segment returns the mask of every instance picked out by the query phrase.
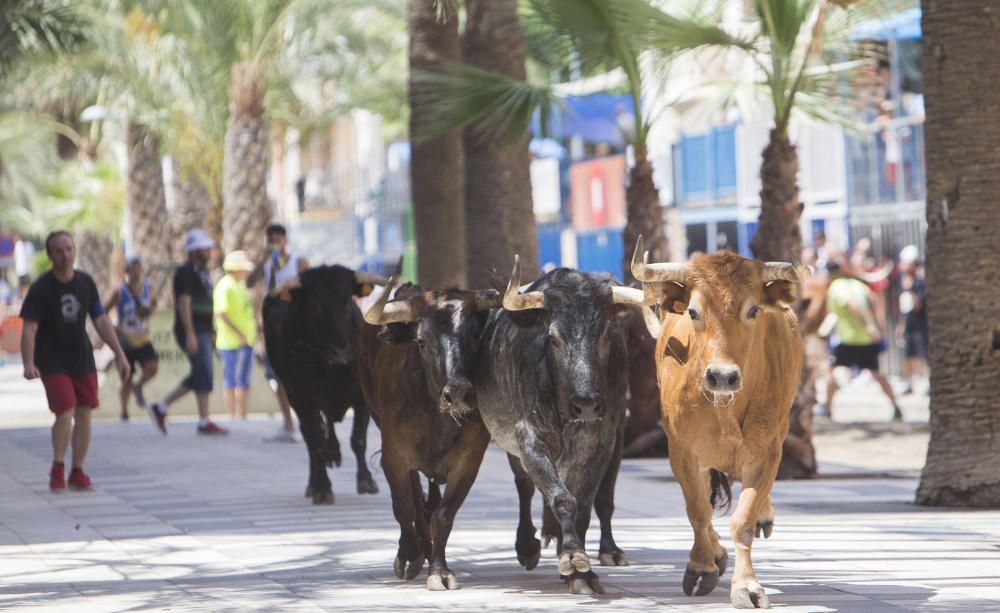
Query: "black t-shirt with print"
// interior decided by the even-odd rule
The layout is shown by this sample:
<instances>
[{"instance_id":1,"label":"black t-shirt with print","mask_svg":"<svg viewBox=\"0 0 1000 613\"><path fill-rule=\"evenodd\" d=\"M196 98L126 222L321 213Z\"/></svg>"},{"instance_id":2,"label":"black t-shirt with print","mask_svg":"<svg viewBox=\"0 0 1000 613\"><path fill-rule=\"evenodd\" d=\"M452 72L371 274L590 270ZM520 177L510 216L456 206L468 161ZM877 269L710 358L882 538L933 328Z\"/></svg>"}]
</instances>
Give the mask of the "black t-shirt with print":
<instances>
[{"instance_id":1,"label":"black t-shirt with print","mask_svg":"<svg viewBox=\"0 0 1000 613\"><path fill-rule=\"evenodd\" d=\"M173 289L175 301L175 316L174 331L178 338L183 339L185 335L185 330L179 312L179 295L184 294L191 295L192 322L196 332L213 332L213 305L212 282L207 269L203 267L197 267L189 261L177 269L173 282Z\"/></svg>"},{"instance_id":2,"label":"black t-shirt with print","mask_svg":"<svg viewBox=\"0 0 1000 613\"><path fill-rule=\"evenodd\" d=\"M38 322L38 328L35 341L35 365L42 375L64 373L74 376L81 376L96 371L93 349L86 331L86 318L88 313L94 320L104 314L96 286L91 276L81 271L75 271L69 283L61 283L51 271L37 279L30 287L22 306L21 317L26 320Z\"/></svg>"}]
</instances>

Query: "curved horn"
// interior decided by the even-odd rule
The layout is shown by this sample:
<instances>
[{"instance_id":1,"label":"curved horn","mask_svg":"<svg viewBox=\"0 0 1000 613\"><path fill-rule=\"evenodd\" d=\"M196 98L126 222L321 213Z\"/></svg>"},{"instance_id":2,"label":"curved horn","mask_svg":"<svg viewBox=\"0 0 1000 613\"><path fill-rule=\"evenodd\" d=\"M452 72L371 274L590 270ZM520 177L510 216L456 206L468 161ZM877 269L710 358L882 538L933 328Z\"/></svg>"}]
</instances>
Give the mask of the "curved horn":
<instances>
[{"instance_id":1,"label":"curved horn","mask_svg":"<svg viewBox=\"0 0 1000 613\"><path fill-rule=\"evenodd\" d=\"M480 290L475 292L474 300L477 311L483 311L502 307L502 298L499 292L495 290Z\"/></svg>"},{"instance_id":2,"label":"curved horn","mask_svg":"<svg viewBox=\"0 0 1000 613\"><path fill-rule=\"evenodd\" d=\"M809 269L805 266L801 264L797 265L787 262L765 262L762 273L763 281L766 283L777 281L786 281L796 283L800 282L809 276Z\"/></svg>"},{"instance_id":3,"label":"curved horn","mask_svg":"<svg viewBox=\"0 0 1000 613\"><path fill-rule=\"evenodd\" d=\"M509 311L515 311L545 308L545 300L544 293L540 291L532 291L521 295L519 288L520 280L520 266L519 255L515 255L514 267L505 292L503 297L502 304L503 308Z\"/></svg>"},{"instance_id":4,"label":"curved horn","mask_svg":"<svg viewBox=\"0 0 1000 613\"><path fill-rule=\"evenodd\" d=\"M636 306L640 308L646 327L653 339L657 339L660 333L661 328L660 323L654 312L648 307L652 302L653 298L649 296L642 290L632 288L617 286L612 287L613 295L613 302L617 304L628 304Z\"/></svg>"},{"instance_id":5,"label":"curved horn","mask_svg":"<svg viewBox=\"0 0 1000 613\"><path fill-rule=\"evenodd\" d=\"M649 254L644 249L644 242L641 234L637 240L632 260L631 269L632 274L637 280L645 282L672 282L680 284L684 284L686 277L687 267L686 263L648 263Z\"/></svg>"},{"instance_id":6,"label":"curved horn","mask_svg":"<svg viewBox=\"0 0 1000 613\"><path fill-rule=\"evenodd\" d=\"M358 284L382 285L385 286L388 282L390 280L383 276L371 273L359 271L354 271L355 279Z\"/></svg>"},{"instance_id":7,"label":"curved horn","mask_svg":"<svg viewBox=\"0 0 1000 613\"><path fill-rule=\"evenodd\" d=\"M294 277L296 278L287 281L273 288L268 292L268 296L275 297L287 291L301 287L301 281L299 277Z\"/></svg>"},{"instance_id":8,"label":"curved horn","mask_svg":"<svg viewBox=\"0 0 1000 613\"><path fill-rule=\"evenodd\" d=\"M391 294L396 284L396 278L392 277L387 281L383 292L376 301L364 314L364 318L367 323L374 325L382 325L412 321L416 318L409 300L404 300L388 303Z\"/></svg>"}]
</instances>

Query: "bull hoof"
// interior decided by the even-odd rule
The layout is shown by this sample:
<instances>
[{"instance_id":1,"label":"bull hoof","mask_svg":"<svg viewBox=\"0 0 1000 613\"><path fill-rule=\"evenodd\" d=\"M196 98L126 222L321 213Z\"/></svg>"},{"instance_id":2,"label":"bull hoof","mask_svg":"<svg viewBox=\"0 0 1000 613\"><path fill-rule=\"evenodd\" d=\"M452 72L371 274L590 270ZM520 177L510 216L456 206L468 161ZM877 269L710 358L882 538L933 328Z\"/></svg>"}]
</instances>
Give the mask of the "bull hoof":
<instances>
[{"instance_id":1,"label":"bull hoof","mask_svg":"<svg viewBox=\"0 0 1000 613\"><path fill-rule=\"evenodd\" d=\"M311 485L307 485L304 496L307 498L311 498L313 494L313 489Z\"/></svg>"},{"instance_id":2,"label":"bull hoof","mask_svg":"<svg viewBox=\"0 0 1000 613\"><path fill-rule=\"evenodd\" d=\"M457 590L461 588L456 576L450 570L443 573L433 573L428 575L427 582L427 589L431 591L440 591Z\"/></svg>"},{"instance_id":3,"label":"bull hoof","mask_svg":"<svg viewBox=\"0 0 1000 613\"><path fill-rule=\"evenodd\" d=\"M408 562L401 557L397 556L394 562L394 572L398 579L410 581L420 574L425 560L422 556Z\"/></svg>"},{"instance_id":4,"label":"bull hoof","mask_svg":"<svg viewBox=\"0 0 1000 613\"><path fill-rule=\"evenodd\" d=\"M728 564L728 555L727 550L723 549L720 555L714 559L719 570L719 577L723 576L727 568Z\"/></svg>"},{"instance_id":5,"label":"bull hoof","mask_svg":"<svg viewBox=\"0 0 1000 613\"><path fill-rule=\"evenodd\" d=\"M600 553L599 558L600 564L603 566L629 566L630 563L625 554L620 548L614 548L613 550Z\"/></svg>"},{"instance_id":6,"label":"bull hoof","mask_svg":"<svg viewBox=\"0 0 1000 613\"><path fill-rule=\"evenodd\" d=\"M718 569L710 571L700 571L693 569L690 562L684 576L682 585L684 593L689 596L693 594L697 596L703 596L709 594L717 585L719 581L720 573ZM695 590L696 584L698 589Z\"/></svg>"},{"instance_id":7,"label":"bull hoof","mask_svg":"<svg viewBox=\"0 0 1000 613\"><path fill-rule=\"evenodd\" d=\"M359 478L357 481L357 490L358 494L377 494L380 490L372 477L365 478Z\"/></svg>"},{"instance_id":8,"label":"bull hoof","mask_svg":"<svg viewBox=\"0 0 1000 613\"><path fill-rule=\"evenodd\" d=\"M333 505L335 501L334 493L328 490L326 491L315 491L311 492L312 502L315 505Z\"/></svg>"},{"instance_id":9,"label":"bull hoof","mask_svg":"<svg viewBox=\"0 0 1000 613\"><path fill-rule=\"evenodd\" d=\"M538 539L531 537L527 544L523 544L519 542L515 544L518 562L527 570L532 570L537 567L540 559L541 544Z\"/></svg>"},{"instance_id":10,"label":"bull hoof","mask_svg":"<svg viewBox=\"0 0 1000 613\"><path fill-rule=\"evenodd\" d=\"M550 543L554 542L558 543L558 536L548 533L543 530L541 543L542 548L549 548Z\"/></svg>"},{"instance_id":11,"label":"bull hoof","mask_svg":"<svg viewBox=\"0 0 1000 613\"><path fill-rule=\"evenodd\" d=\"M604 594L605 592L598 576L591 570L586 572L575 572L568 576L564 576L563 578L569 588L571 593L583 595Z\"/></svg>"},{"instance_id":12,"label":"bull hoof","mask_svg":"<svg viewBox=\"0 0 1000 613\"><path fill-rule=\"evenodd\" d=\"M757 581L747 581L745 587L738 587L734 584L731 591L731 603L734 608L743 609L752 609L756 608L765 609L771 608L771 604L762 586Z\"/></svg>"},{"instance_id":13,"label":"bull hoof","mask_svg":"<svg viewBox=\"0 0 1000 613\"><path fill-rule=\"evenodd\" d=\"M764 537L765 539L770 537L772 533L774 525L773 521L769 520L758 520L756 524L756 528L755 533L757 538Z\"/></svg>"},{"instance_id":14,"label":"bull hoof","mask_svg":"<svg viewBox=\"0 0 1000 613\"><path fill-rule=\"evenodd\" d=\"M565 552L560 555L559 562L559 573L564 576L569 576L575 573L586 573L591 571L591 563L588 554L583 550L578 550L571 552Z\"/></svg>"}]
</instances>

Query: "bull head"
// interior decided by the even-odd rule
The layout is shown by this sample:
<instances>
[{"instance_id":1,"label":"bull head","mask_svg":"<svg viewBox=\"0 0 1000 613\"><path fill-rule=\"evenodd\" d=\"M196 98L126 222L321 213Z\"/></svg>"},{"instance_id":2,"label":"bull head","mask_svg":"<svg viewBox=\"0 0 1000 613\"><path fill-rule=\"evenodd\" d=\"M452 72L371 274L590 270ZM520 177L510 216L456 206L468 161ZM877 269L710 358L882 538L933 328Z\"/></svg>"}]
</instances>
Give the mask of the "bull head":
<instances>
[{"instance_id":1,"label":"bull head","mask_svg":"<svg viewBox=\"0 0 1000 613\"><path fill-rule=\"evenodd\" d=\"M519 255L515 255L515 263L502 302L503 308L509 311L515 311L546 308L544 292L540 291L534 291L522 293L530 285L520 286L520 266ZM649 332L654 339L659 336L660 325L654 313L647 307L653 303L651 296L647 296L643 290L615 285L612 289L612 304L621 304L637 306L641 309L645 323Z\"/></svg>"},{"instance_id":2,"label":"bull head","mask_svg":"<svg viewBox=\"0 0 1000 613\"><path fill-rule=\"evenodd\" d=\"M669 282L684 286L687 281L688 267L687 263L649 263L649 252L645 251L643 238L640 234L637 240L631 264L631 272L636 279L645 283L652 282ZM809 275L809 268L801 264L794 264L787 262L764 262L761 273L762 279L765 284L778 281L784 281L794 283L799 283Z\"/></svg>"}]
</instances>

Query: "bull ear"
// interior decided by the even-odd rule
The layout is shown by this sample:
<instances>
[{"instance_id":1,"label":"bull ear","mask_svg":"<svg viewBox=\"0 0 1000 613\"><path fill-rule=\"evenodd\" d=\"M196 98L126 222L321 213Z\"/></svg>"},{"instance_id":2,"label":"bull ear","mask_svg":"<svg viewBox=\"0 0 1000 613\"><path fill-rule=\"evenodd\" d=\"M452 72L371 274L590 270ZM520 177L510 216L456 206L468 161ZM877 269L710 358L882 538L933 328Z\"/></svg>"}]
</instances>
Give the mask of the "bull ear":
<instances>
[{"instance_id":1,"label":"bull ear","mask_svg":"<svg viewBox=\"0 0 1000 613\"><path fill-rule=\"evenodd\" d=\"M772 305L787 305L794 304L796 300L796 284L789 281L773 281L765 284L763 292L765 304Z\"/></svg>"}]
</instances>

